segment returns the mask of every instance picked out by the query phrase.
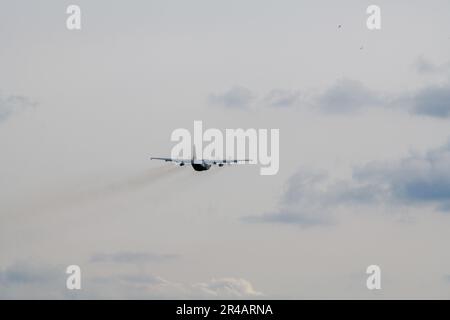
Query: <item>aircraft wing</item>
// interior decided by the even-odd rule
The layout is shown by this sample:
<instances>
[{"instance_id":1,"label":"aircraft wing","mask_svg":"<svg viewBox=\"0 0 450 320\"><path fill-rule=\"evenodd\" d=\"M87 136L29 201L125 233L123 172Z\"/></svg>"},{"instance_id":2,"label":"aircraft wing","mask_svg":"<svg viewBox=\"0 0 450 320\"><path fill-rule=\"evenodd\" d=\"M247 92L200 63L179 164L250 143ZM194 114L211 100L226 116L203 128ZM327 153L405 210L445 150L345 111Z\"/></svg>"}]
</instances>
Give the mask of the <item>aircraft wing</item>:
<instances>
[{"instance_id":1,"label":"aircraft wing","mask_svg":"<svg viewBox=\"0 0 450 320\"><path fill-rule=\"evenodd\" d=\"M224 160L226 159L220 160L205 160L204 158L203 162L207 164L213 165L226 164L238 164L243 162L245 163L251 161L248 159L239 160L237 159L232 159Z\"/></svg>"},{"instance_id":2,"label":"aircraft wing","mask_svg":"<svg viewBox=\"0 0 450 320\"><path fill-rule=\"evenodd\" d=\"M236 159L231 159L225 160L227 159L219 160L208 160L204 159L202 160L196 160L200 163L203 163L211 165L232 164L246 163L250 161L249 159L244 159L240 160ZM152 157L149 159L154 160L159 160L167 162L184 163L191 163L193 159L176 159L160 157Z\"/></svg>"},{"instance_id":3,"label":"aircraft wing","mask_svg":"<svg viewBox=\"0 0 450 320\"><path fill-rule=\"evenodd\" d=\"M167 162L184 163L190 163L191 161L191 159L174 159L170 158L156 157L152 157L149 159L154 160L161 160Z\"/></svg>"}]
</instances>

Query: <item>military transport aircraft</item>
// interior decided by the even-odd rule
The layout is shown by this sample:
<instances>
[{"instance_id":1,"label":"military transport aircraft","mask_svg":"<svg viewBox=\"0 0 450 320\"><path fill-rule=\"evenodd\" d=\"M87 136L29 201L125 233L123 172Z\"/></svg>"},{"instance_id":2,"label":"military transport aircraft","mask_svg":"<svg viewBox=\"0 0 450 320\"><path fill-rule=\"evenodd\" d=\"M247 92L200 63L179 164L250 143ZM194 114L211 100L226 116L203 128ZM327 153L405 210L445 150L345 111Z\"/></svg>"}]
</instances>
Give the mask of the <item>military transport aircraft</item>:
<instances>
[{"instance_id":1,"label":"military transport aircraft","mask_svg":"<svg viewBox=\"0 0 450 320\"><path fill-rule=\"evenodd\" d=\"M222 168L226 164L238 164L242 162L249 162L249 159L239 160L235 159L231 160L214 160L200 159L196 159L195 150L194 148L192 159L177 159L157 157L151 157L150 160L161 160L167 162L173 162L179 164L179 166L183 166L190 163L195 171L202 171L209 170L212 165L217 165Z\"/></svg>"}]
</instances>

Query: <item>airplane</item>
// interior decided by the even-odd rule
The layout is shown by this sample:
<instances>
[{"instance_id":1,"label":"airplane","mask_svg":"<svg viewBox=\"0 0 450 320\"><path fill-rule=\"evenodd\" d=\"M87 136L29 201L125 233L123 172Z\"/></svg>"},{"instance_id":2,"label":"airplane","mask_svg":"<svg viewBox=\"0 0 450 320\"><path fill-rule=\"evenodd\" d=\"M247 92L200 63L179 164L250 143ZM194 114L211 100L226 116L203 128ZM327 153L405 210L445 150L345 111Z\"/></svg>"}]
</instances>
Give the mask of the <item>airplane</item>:
<instances>
[{"instance_id":1,"label":"airplane","mask_svg":"<svg viewBox=\"0 0 450 320\"><path fill-rule=\"evenodd\" d=\"M192 168L196 171L205 171L210 169L212 165L217 165L222 168L226 164L237 164L241 162L249 162L249 159L239 160L236 159L232 160L212 160L200 159L196 159L195 149L194 147L192 159L177 159L157 157L151 157L150 160L161 160L167 162L171 162L178 163L180 167L186 164L191 164Z\"/></svg>"}]
</instances>

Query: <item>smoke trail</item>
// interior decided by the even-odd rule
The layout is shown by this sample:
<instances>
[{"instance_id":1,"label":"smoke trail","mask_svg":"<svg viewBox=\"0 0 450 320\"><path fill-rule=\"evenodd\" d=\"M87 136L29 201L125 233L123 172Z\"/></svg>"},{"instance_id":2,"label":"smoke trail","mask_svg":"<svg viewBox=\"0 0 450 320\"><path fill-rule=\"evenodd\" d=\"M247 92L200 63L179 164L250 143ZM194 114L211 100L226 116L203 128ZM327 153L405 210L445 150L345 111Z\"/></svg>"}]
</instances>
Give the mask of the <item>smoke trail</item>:
<instances>
[{"instance_id":1,"label":"smoke trail","mask_svg":"<svg viewBox=\"0 0 450 320\"><path fill-rule=\"evenodd\" d=\"M148 186L156 182L177 172L179 170L174 166L169 165L161 167L148 169L141 173L134 174L133 176L127 177L111 182L90 190L88 189L73 195L70 199L65 199L65 201L69 200L71 204L84 204L105 198L119 195L139 190Z\"/></svg>"},{"instance_id":2,"label":"smoke trail","mask_svg":"<svg viewBox=\"0 0 450 320\"><path fill-rule=\"evenodd\" d=\"M167 166L151 169L146 170L144 173L138 174L128 178L108 184L101 189L97 191L99 195L107 195L117 193L128 192L139 189L145 187L150 184L155 182L178 171L178 168L169 165Z\"/></svg>"},{"instance_id":3,"label":"smoke trail","mask_svg":"<svg viewBox=\"0 0 450 320\"><path fill-rule=\"evenodd\" d=\"M93 181L86 181L77 186L71 186L61 187L59 191L41 194L38 199L34 198L25 200L26 207L16 208L9 211L17 217L19 213L34 213L51 212L88 204L96 201L110 197L117 196L142 189L167 177L179 172L179 168L169 165L165 165L162 167L152 168L136 174L118 179L112 182L105 182L93 188Z\"/></svg>"}]
</instances>

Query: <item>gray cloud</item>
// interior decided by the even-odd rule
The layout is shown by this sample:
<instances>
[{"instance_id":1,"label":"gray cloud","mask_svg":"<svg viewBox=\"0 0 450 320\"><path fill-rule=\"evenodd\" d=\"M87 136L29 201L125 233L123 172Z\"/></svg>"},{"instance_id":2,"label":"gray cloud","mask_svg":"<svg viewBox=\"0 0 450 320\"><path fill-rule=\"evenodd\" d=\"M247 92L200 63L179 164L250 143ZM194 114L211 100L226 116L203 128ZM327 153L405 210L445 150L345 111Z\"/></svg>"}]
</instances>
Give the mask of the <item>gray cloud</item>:
<instances>
[{"instance_id":1,"label":"gray cloud","mask_svg":"<svg viewBox=\"0 0 450 320\"><path fill-rule=\"evenodd\" d=\"M168 283L167 281L161 278L151 274L140 272L135 273L115 274L108 276L98 276L91 279L92 283L96 285L103 285L114 284L134 286L151 286L160 285Z\"/></svg>"},{"instance_id":2,"label":"gray cloud","mask_svg":"<svg viewBox=\"0 0 450 320\"><path fill-rule=\"evenodd\" d=\"M268 93L265 98L264 101L267 106L278 108L295 107L299 105L301 101L300 91L295 91L279 89L274 89Z\"/></svg>"},{"instance_id":3,"label":"gray cloud","mask_svg":"<svg viewBox=\"0 0 450 320\"><path fill-rule=\"evenodd\" d=\"M267 94L264 100L264 104L268 106L277 108L290 107L297 107L312 106L322 112L330 114L347 114L357 112L366 107L372 107L386 102L379 93L374 92L366 87L359 81L344 78L338 80L331 86L318 95L309 97L302 97L299 91L286 90L280 89L274 89Z\"/></svg>"},{"instance_id":4,"label":"gray cloud","mask_svg":"<svg viewBox=\"0 0 450 320\"><path fill-rule=\"evenodd\" d=\"M65 268L57 266L50 266L24 261L19 261L0 270L0 299L54 299L69 298L70 294L65 286L66 280Z\"/></svg>"},{"instance_id":5,"label":"gray cloud","mask_svg":"<svg viewBox=\"0 0 450 320\"><path fill-rule=\"evenodd\" d=\"M385 198L386 191L384 186L371 183L364 181L333 181L327 173L323 172L313 172L305 168L301 168L293 175L289 179L283 194L279 202L279 207L276 211L263 214L264 215L246 217L244 220L248 222L265 222L270 223L293 224L305 227L333 225L337 223L335 212L340 206L374 204Z\"/></svg>"},{"instance_id":6,"label":"gray cloud","mask_svg":"<svg viewBox=\"0 0 450 320\"><path fill-rule=\"evenodd\" d=\"M299 108L307 106L311 106L322 112L330 114L347 114L357 112L364 108L379 105L387 102L380 94L373 91L364 86L361 82L345 78L337 81L330 87L325 90L317 96L302 96L299 90L272 89L262 99L256 100L255 97L249 89L242 87L234 87L227 91L221 94L211 94L208 101L212 104L230 108L235 108L248 109L252 103L273 108Z\"/></svg>"},{"instance_id":7,"label":"gray cloud","mask_svg":"<svg viewBox=\"0 0 450 320\"><path fill-rule=\"evenodd\" d=\"M334 114L345 114L357 112L364 108L378 106L399 108L417 115L424 115L437 118L446 118L450 117L450 84L430 85L411 93L403 92L396 94L381 94L367 88L360 82L348 79L341 79L317 97L311 104L325 113ZM435 65L421 57L414 65L422 73L448 73L450 70L450 64Z\"/></svg>"},{"instance_id":8,"label":"gray cloud","mask_svg":"<svg viewBox=\"0 0 450 320\"><path fill-rule=\"evenodd\" d=\"M297 225L302 227L306 227L330 225L334 224L334 219L326 215L319 211L303 211L300 209L295 209L292 211L288 211L292 209L280 209L279 211L275 211L256 216L248 216L241 219L245 222L254 223L269 223L286 224L290 224Z\"/></svg>"},{"instance_id":9,"label":"gray cloud","mask_svg":"<svg viewBox=\"0 0 450 320\"><path fill-rule=\"evenodd\" d=\"M6 120L10 117L15 113L27 109L36 105L36 103L23 96L17 95L0 95L0 123Z\"/></svg>"},{"instance_id":10,"label":"gray cloud","mask_svg":"<svg viewBox=\"0 0 450 320\"><path fill-rule=\"evenodd\" d=\"M426 75L431 74L440 74L450 70L450 63L446 63L440 64L438 65L425 58L424 56L420 56L414 61L413 66L416 71L420 74Z\"/></svg>"},{"instance_id":11,"label":"gray cloud","mask_svg":"<svg viewBox=\"0 0 450 320\"><path fill-rule=\"evenodd\" d=\"M357 113L366 108L381 106L385 108L395 107L419 115L423 115L438 118L450 118L450 84L440 85L431 85L410 93L403 92L396 95L379 93L368 88L358 81L344 78L339 80L322 92L314 97L306 98L302 97L299 91L276 89L271 90L258 104L274 108L302 107L311 106L315 109L327 114L348 114ZM227 107L248 108L255 98L248 89L241 87L235 87L221 95L213 95L209 98L212 103ZM422 72L439 72L450 69L444 66L436 66L421 57L414 65Z\"/></svg>"},{"instance_id":12,"label":"gray cloud","mask_svg":"<svg viewBox=\"0 0 450 320\"><path fill-rule=\"evenodd\" d=\"M40 266L23 262L16 262L16 263L0 271L0 284L3 286L11 286L18 285L26 283L41 284L47 283L53 279L54 279L54 276L56 268L52 269L43 268Z\"/></svg>"},{"instance_id":13,"label":"gray cloud","mask_svg":"<svg viewBox=\"0 0 450 320\"><path fill-rule=\"evenodd\" d=\"M416 114L423 115L440 118L445 118L450 117L450 85L446 84L448 85L442 86L431 86L421 89L412 99L412 112Z\"/></svg>"},{"instance_id":14,"label":"gray cloud","mask_svg":"<svg viewBox=\"0 0 450 320\"><path fill-rule=\"evenodd\" d=\"M305 227L329 225L335 224L337 220L336 213L340 208L350 208L360 206L371 206L387 204L405 206L432 205L436 209L442 211L450 211L450 142L442 147L430 151L423 155L411 155L395 163L385 163L373 162L360 167L354 168L351 179L333 181L330 176L325 173L314 173L302 168L288 180L285 190L279 202L278 210L255 216L248 216L244 218L245 222L258 222L288 224L297 225Z\"/></svg>"},{"instance_id":15,"label":"gray cloud","mask_svg":"<svg viewBox=\"0 0 450 320\"><path fill-rule=\"evenodd\" d=\"M278 204L278 209L272 212L265 213L257 216L248 216L243 219L246 222L276 223L287 224L293 224L304 227L333 224L334 220L325 204L326 191L322 190L323 184L326 180L326 175L322 173L313 173L309 172L305 169L301 169L288 180L284 193Z\"/></svg>"},{"instance_id":16,"label":"gray cloud","mask_svg":"<svg viewBox=\"0 0 450 320\"><path fill-rule=\"evenodd\" d=\"M135 252L121 251L123 252L111 253L110 254L104 253L98 253L91 256L90 261L96 263L127 263L134 264L154 262L159 262L171 260L175 259L179 257L178 255L170 254L159 254L144 252Z\"/></svg>"},{"instance_id":17,"label":"gray cloud","mask_svg":"<svg viewBox=\"0 0 450 320\"><path fill-rule=\"evenodd\" d=\"M364 109L378 106L386 108L394 107L418 115L424 115L439 118L450 118L450 84L440 85L430 85L412 93L384 94L371 90L358 81L344 78L337 81L328 88L316 96L302 97L299 91L276 89L271 90L263 99L256 101L250 90L242 87L234 87L220 95L211 95L209 99L212 104L233 108L248 109L251 103L255 102L259 105L280 109L292 107L299 108L310 106L319 111L326 114L348 114L357 113ZM423 59L419 61L421 71L429 70L430 72L437 67Z\"/></svg>"},{"instance_id":18,"label":"gray cloud","mask_svg":"<svg viewBox=\"0 0 450 320\"><path fill-rule=\"evenodd\" d=\"M348 79L339 79L334 85L329 88L318 97L316 103L318 108L323 112L332 114L345 113L350 113L355 112L365 107L373 106L382 102L382 100L378 94L365 87L361 82Z\"/></svg>"},{"instance_id":19,"label":"gray cloud","mask_svg":"<svg viewBox=\"0 0 450 320\"><path fill-rule=\"evenodd\" d=\"M448 207L450 200L450 142L445 145L428 152L424 155L411 155L394 164L386 164L374 163L354 170L354 179L375 185L385 185L390 196L390 201L399 201L405 204L424 203L429 203L434 204L441 209Z\"/></svg>"},{"instance_id":20,"label":"gray cloud","mask_svg":"<svg viewBox=\"0 0 450 320\"><path fill-rule=\"evenodd\" d=\"M228 108L242 109L246 109L250 107L251 103L253 102L255 98L252 92L248 89L244 87L240 86L235 86L220 94L211 94L208 99L210 104Z\"/></svg>"}]
</instances>

